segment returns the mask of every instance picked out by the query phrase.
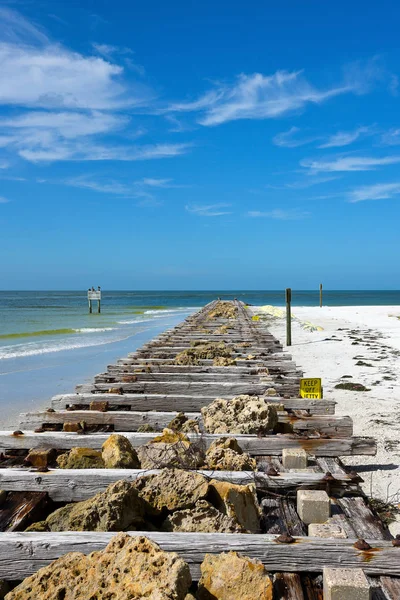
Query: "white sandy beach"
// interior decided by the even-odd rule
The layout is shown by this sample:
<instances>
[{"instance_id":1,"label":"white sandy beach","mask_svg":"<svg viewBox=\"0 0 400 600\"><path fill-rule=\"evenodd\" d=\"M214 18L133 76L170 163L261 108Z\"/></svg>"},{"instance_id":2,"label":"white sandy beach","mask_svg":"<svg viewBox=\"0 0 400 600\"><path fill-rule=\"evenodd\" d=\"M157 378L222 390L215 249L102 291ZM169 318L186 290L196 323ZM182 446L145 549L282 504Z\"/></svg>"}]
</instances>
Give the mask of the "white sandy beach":
<instances>
[{"instance_id":1,"label":"white sandy beach","mask_svg":"<svg viewBox=\"0 0 400 600\"><path fill-rule=\"evenodd\" d=\"M378 448L376 457L364 456L344 457L343 462L354 466L364 480L363 489L368 495L396 503L400 503L400 382L399 377L400 357L400 318L400 306L348 306L344 307L294 307L291 312L295 318L292 322L292 346L287 350L307 377L321 377L323 381L324 398L337 401L336 414L352 416L355 436L373 436L377 441ZM285 344L286 326L284 317L271 320L269 330ZM364 384L371 391L361 392L335 389L335 385L345 381ZM311 331L303 328L301 322L310 322L314 325L323 327L323 331ZM256 314L261 307L252 307ZM360 361L367 364L356 365ZM347 375L352 378L342 378Z\"/></svg>"}]
</instances>

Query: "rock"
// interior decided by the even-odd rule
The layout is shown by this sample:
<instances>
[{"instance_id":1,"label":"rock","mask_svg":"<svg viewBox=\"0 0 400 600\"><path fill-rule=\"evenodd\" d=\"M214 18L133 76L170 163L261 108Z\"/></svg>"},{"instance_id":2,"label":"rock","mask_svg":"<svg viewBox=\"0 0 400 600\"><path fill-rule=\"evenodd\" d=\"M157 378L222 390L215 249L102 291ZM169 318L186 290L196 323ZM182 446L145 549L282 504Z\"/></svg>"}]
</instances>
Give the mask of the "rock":
<instances>
[{"instance_id":1,"label":"rock","mask_svg":"<svg viewBox=\"0 0 400 600\"><path fill-rule=\"evenodd\" d=\"M211 533L215 532L224 533L246 533L243 527L233 518L223 514L207 501L203 500L199 500L192 508L174 512L172 515L169 515L162 525L162 529L166 531Z\"/></svg>"},{"instance_id":2,"label":"rock","mask_svg":"<svg viewBox=\"0 0 400 600\"><path fill-rule=\"evenodd\" d=\"M176 355L174 360L174 364L181 365L195 365L199 364L199 360L212 359L219 357L231 358L232 353L232 349L225 344L225 342L208 342L203 340L196 342L192 342L192 346Z\"/></svg>"},{"instance_id":3,"label":"rock","mask_svg":"<svg viewBox=\"0 0 400 600\"><path fill-rule=\"evenodd\" d=\"M218 301L212 310L207 314L207 320L220 319L218 318L236 319L238 311L237 307L230 302L224 301Z\"/></svg>"},{"instance_id":4,"label":"rock","mask_svg":"<svg viewBox=\"0 0 400 600\"><path fill-rule=\"evenodd\" d=\"M213 470L238 471L254 471L257 469L256 460L251 458L249 454L243 452L235 438L229 437L231 438L222 437L212 442L206 453L206 467Z\"/></svg>"},{"instance_id":5,"label":"rock","mask_svg":"<svg viewBox=\"0 0 400 600\"><path fill-rule=\"evenodd\" d=\"M25 460L28 463L37 468L46 467L50 464L54 462L56 458L56 449L39 448L35 448L30 450Z\"/></svg>"},{"instance_id":6,"label":"rock","mask_svg":"<svg viewBox=\"0 0 400 600\"><path fill-rule=\"evenodd\" d=\"M205 430L210 433L227 433L246 434L265 433L274 428L278 422L277 410L274 404L269 404L263 399L256 396L240 395L230 400L226 400L218 398L215 401L201 409Z\"/></svg>"},{"instance_id":7,"label":"rock","mask_svg":"<svg viewBox=\"0 0 400 600\"><path fill-rule=\"evenodd\" d=\"M223 366L221 367L228 366L236 366L236 360L228 357L215 357L213 361L213 366Z\"/></svg>"},{"instance_id":8,"label":"rock","mask_svg":"<svg viewBox=\"0 0 400 600\"><path fill-rule=\"evenodd\" d=\"M73 447L68 453L62 454L57 458L57 463L60 468L69 469L79 469L100 468L104 468L104 463L101 452L90 448Z\"/></svg>"},{"instance_id":9,"label":"rock","mask_svg":"<svg viewBox=\"0 0 400 600\"><path fill-rule=\"evenodd\" d=\"M128 439L122 435L116 434L112 434L104 443L102 447L102 460L103 458L105 468L120 468L135 469L140 468L140 463L136 452Z\"/></svg>"},{"instance_id":10,"label":"rock","mask_svg":"<svg viewBox=\"0 0 400 600\"><path fill-rule=\"evenodd\" d=\"M109 408L109 402L107 401L92 401L91 403L90 401L89 409L93 411L107 412Z\"/></svg>"},{"instance_id":11,"label":"rock","mask_svg":"<svg viewBox=\"0 0 400 600\"><path fill-rule=\"evenodd\" d=\"M182 426L188 421L188 417L183 413L185 412L180 412L168 423L167 428L172 430L175 431L180 431L182 430Z\"/></svg>"},{"instance_id":12,"label":"rock","mask_svg":"<svg viewBox=\"0 0 400 600\"><path fill-rule=\"evenodd\" d=\"M138 427L137 431L145 433L146 432L155 432L156 430L154 427L149 424L145 424Z\"/></svg>"},{"instance_id":13,"label":"rock","mask_svg":"<svg viewBox=\"0 0 400 600\"><path fill-rule=\"evenodd\" d=\"M201 567L201 576L197 596L198 600L273 600L273 586L271 580L260 561L250 559L235 552L229 552L218 555L206 554Z\"/></svg>"},{"instance_id":14,"label":"rock","mask_svg":"<svg viewBox=\"0 0 400 600\"><path fill-rule=\"evenodd\" d=\"M46 521L40 521L35 523L34 523L27 527L25 531L30 532L46 532L50 531L49 527Z\"/></svg>"},{"instance_id":15,"label":"rock","mask_svg":"<svg viewBox=\"0 0 400 600\"><path fill-rule=\"evenodd\" d=\"M224 481L212 480L209 485L209 491L207 498L216 508L228 516L233 518L247 531L251 533L259 533L260 529L260 518L261 514L255 490L254 484L246 485L239 485Z\"/></svg>"},{"instance_id":16,"label":"rock","mask_svg":"<svg viewBox=\"0 0 400 600\"><path fill-rule=\"evenodd\" d=\"M140 461L141 467L146 469L170 467L179 468L198 468L204 464L204 453L199 445L191 442L184 433L165 428L160 436L156 437L148 443L139 447L137 451Z\"/></svg>"},{"instance_id":17,"label":"rock","mask_svg":"<svg viewBox=\"0 0 400 600\"><path fill-rule=\"evenodd\" d=\"M99 493L87 500L80 502L68 504L49 515L45 522L49 531L121 531L129 529L135 530L142 525L145 512L145 504L134 485L126 481L118 481L108 486L105 491Z\"/></svg>"},{"instance_id":18,"label":"rock","mask_svg":"<svg viewBox=\"0 0 400 600\"><path fill-rule=\"evenodd\" d=\"M27 579L8 594L7 600L86 600L99 598L121 600L146 598L146 600L184 600L191 584L191 578L188 565L175 553L168 553L161 550L159 546L143 536L131 537L124 532L112 538L104 550L86 555L77 552L66 554Z\"/></svg>"},{"instance_id":19,"label":"rock","mask_svg":"<svg viewBox=\"0 0 400 600\"><path fill-rule=\"evenodd\" d=\"M164 469L160 473L139 478L133 484L138 491L141 498L146 501L146 512L150 515L158 515L164 512L171 512L176 510L180 510L192 507L197 501L204 498L208 491L208 481L201 475L193 472L176 469Z\"/></svg>"},{"instance_id":20,"label":"rock","mask_svg":"<svg viewBox=\"0 0 400 600\"><path fill-rule=\"evenodd\" d=\"M183 425L181 431L187 433L200 433L199 422L195 419L188 419Z\"/></svg>"},{"instance_id":21,"label":"rock","mask_svg":"<svg viewBox=\"0 0 400 600\"><path fill-rule=\"evenodd\" d=\"M66 432L77 432L81 430L82 428L79 422L65 422L63 425L63 431Z\"/></svg>"}]
</instances>

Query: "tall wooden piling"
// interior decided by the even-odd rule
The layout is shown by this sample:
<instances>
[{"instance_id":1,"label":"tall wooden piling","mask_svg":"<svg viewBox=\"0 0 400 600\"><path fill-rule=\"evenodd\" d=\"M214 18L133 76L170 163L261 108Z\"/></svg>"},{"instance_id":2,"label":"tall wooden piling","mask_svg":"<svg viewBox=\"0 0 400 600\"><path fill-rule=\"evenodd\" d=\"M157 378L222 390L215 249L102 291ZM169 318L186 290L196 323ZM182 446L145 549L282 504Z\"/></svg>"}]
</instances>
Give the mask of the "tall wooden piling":
<instances>
[{"instance_id":1,"label":"tall wooden piling","mask_svg":"<svg viewBox=\"0 0 400 600\"><path fill-rule=\"evenodd\" d=\"M291 288L287 288L285 291L286 305L286 344L287 346L291 346L292 342L291 335Z\"/></svg>"},{"instance_id":2,"label":"tall wooden piling","mask_svg":"<svg viewBox=\"0 0 400 600\"><path fill-rule=\"evenodd\" d=\"M319 288L320 307L322 307L323 299L323 288L322 283L320 283Z\"/></svg>"}]
</instances>

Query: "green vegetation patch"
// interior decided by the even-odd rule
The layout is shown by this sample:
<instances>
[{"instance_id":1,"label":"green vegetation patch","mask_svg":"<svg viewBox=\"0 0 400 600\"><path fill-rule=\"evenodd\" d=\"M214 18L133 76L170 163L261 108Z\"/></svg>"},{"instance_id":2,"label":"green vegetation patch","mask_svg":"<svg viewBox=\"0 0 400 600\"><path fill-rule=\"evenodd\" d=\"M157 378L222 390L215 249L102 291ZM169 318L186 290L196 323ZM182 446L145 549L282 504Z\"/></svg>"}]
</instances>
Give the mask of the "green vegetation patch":
<instances>
[{"instance_id":1,"label":"green vegetation patch","mask_svg":"<svg viewBox=\"0 0 400 600\"><path fill-rule=\"evenodd\" d=\"M335 384L335 389L342 389L352 391L370 391L370 389L365 387L363 384L350 382L346 382L344 383L340 383L336 385Z\"/></svg>"}]
</instances>

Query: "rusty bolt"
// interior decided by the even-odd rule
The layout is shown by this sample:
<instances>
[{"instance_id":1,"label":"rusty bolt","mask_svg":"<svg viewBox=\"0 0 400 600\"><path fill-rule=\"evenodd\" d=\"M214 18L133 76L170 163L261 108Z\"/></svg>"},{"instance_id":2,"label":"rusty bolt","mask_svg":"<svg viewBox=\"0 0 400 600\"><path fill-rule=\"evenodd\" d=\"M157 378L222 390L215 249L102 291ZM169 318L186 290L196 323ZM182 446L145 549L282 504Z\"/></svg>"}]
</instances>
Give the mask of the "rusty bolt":
<instances>
[{"instance_id":1,"label":"rusty bolt","mask_svg":"<svg viewBox=\"0 0 400 600\"><path fill-rule=\"evenodd\" d=\"M290 544L295 543L296 540L291 535L287 534L283 534L279 536L274 540L278 543L285 544Z\"/></svg>"},{"instance_id":2,"label":"rusty bolt","mask_svg":"<svg viewBox=\"0 0 400 600\"><path fill-rule=\"evenodd\" d=\"M366 551L371 549L371 547L366 541L362 539L359 539L354 543L354 547L357 549Z\"/></svg>"},{"instance_id":3,"label":"rusty bolt","mask_svg":"<svg viewBox=\"0 0 400 600\"><path fill-rule=\"evenodd\" d=\"M21 430L18 430L14 431L12 435L14 436L23 435L24 435L22 431Z\"/></svg>"}]
</instances>

